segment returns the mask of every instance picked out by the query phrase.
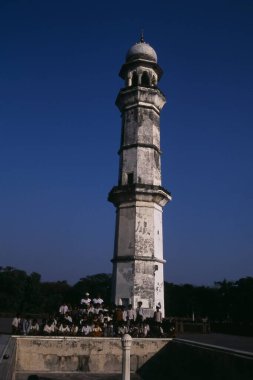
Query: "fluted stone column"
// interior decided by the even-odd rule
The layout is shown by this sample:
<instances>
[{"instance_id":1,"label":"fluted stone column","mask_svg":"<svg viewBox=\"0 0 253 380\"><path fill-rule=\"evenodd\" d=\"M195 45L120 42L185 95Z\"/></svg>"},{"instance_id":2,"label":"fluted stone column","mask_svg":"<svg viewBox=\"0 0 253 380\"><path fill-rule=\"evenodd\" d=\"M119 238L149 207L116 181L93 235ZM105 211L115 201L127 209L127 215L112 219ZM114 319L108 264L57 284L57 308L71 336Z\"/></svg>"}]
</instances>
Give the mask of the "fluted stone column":
<instances>
[{"instance_id":1,"label":"fluted stone column","mask_svg":"<svg viewBox=\"0 0 253 380\"><path fill-rule=\"evenodd\" d=\"M122 380L130 380L130 353L132 341L132 337L128 334L124 334L121 339L122 345Z\"/></svg>"}]
</instances>

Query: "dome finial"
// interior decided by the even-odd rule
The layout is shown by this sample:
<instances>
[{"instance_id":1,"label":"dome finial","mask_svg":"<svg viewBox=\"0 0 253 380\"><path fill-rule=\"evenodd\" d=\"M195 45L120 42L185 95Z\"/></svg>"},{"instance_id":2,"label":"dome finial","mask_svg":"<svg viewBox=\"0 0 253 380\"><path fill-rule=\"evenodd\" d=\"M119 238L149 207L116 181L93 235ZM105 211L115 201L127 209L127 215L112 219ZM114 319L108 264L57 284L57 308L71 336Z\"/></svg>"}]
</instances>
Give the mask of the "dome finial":
<instances>
[{"instance_id":1,"label":"dome finial","mask_svg":"<svg viewBox=\"0 0 253 380\"><path fill-rule=\"evenodd\" d=\"M126 62L128 62L143 59L149 61L151 61L157 63L157 55L155 51L149 44L144 41L143 30L141 34L141 39L130 48L127 53L126 58Z\"/></svg>"},{"instance_id":2,"label":"dome finial","mask_svg":"<svg viewBox=\"0 0 253 380\"><path fill-rule=\"evenodd\" d=\"M141 36L140 41L142 43L144 43L144 31L142 28L141 32Z\"/></svg>"}]
</instances>

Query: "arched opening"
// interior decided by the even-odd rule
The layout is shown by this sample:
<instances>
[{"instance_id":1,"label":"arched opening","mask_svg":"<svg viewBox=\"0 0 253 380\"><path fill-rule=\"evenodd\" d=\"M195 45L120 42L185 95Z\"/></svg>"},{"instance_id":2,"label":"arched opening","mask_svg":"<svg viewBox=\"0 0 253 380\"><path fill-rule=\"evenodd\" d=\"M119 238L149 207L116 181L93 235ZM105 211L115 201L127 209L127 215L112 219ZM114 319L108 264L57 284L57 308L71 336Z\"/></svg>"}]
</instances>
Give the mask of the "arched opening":
<instances>
[{"instance_id":1,"label":"arched opening","mask_svg":"<svg viewBox=\"0 0 253 380\"><path fill-rule=\"evenodd\" d=\"M127 174L127 184L129 185L133 185L134 181L134 174L135 173L131 172Z\"/></svg>"},{"instance_id":2,"label":"arched opening","mask_svg":"<svg viewBox=\"0 0 253 380\"><path fill-rule=\"evenodd\" d=\"M148 86L146 87L150 86L150 82L148 73L145 71L144 71L142 75L141 82L142 86Z\"/></svg>"},{"instance_id":3,"label":"arched opening","mask_svg":"<svg viewBox=\"0 0 253 380\"><path fill-rule=\"evenodd\" d=\"M132 81L132 86L137 86L138 84L138 76L136 72L133 72Z\"/></svg>"}]
</instances>

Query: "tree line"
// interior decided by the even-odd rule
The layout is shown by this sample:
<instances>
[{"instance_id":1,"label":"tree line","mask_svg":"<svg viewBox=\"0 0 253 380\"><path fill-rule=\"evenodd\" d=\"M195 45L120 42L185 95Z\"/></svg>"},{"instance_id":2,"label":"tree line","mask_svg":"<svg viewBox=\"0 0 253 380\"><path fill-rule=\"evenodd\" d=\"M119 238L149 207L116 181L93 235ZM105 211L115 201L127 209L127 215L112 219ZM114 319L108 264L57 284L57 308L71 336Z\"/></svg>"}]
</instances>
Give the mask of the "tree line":
<instances>
[{"instance_id":1,"label":"tree line","mask_svg":"<svg viewBox=\"0 0 253 380\"><path fill-rule=\"evenodd\" d=\"M21 270L11 267L0 267L0 313L24 313L37 314L52 313L56 312L61 304L65 302L73 307L79 305L80 300L87 291L94 296L100 294L106 304L110 304L111 282L111 275L103 273L84 277L73 285L68 284L67 281L45 282L41 282L41 274L34 272L28 275L25 270ZM166 316L181 318L192 318L193 314L196 319L207 318L211 321L220 322L249 323L253 322L253 277L246 277L235 281L230 281L224 280L217 282L212 286L196 286L189 284L176 284L165 282L165 304Z\"/></svg>"}]
</instances>

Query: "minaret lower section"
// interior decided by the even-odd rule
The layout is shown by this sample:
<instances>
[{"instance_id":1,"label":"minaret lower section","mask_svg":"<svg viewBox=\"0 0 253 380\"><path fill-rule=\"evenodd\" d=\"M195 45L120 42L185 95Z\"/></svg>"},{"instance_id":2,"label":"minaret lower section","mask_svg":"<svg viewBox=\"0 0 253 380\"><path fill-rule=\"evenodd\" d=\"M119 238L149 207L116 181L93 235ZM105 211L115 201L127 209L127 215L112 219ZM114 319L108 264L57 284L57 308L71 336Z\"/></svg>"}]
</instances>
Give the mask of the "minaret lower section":
<instances>
[{"instance_id":1,"label":"minaret lower section","mask_svg":"<svg viewBox=\"0 0 253 380\"><path fill-rule=\"evenodd\" d=\"M134 45L129 51L125 62L119 74L125 81L125 86L119 93L116 102L122 116L121 143L119 153L120 159L118 185L113 188L109 194L109 200L116 206L116 221L115 242L113 262L113 302L117 304L131 304L136 307L140 300L148 315L152 315L154 309L157 305L161 305L161 310L164 311L164 291L163 268L164 263L163 252L162 208L171 198L170 193L161 186L160 118L160 112L166 101L164 96L156 85L162 75L162 71L158 65L155 51L147 43L141 42Z\"/></svg>"}]
</instances>

